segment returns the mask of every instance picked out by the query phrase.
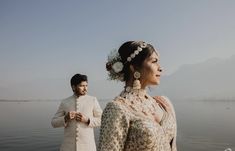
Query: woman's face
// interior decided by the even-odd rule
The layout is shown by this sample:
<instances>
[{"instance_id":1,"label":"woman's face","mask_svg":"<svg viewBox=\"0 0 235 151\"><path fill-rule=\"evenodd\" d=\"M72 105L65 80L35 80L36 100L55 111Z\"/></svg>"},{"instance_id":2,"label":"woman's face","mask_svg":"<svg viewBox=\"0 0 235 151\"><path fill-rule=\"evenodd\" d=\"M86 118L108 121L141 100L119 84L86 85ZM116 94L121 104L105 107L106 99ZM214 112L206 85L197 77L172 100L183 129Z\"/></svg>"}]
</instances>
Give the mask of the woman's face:
<instances>
[{"instance_id":1,"label":"woman's face","mask_svg":"<svg viewBox=\"0 0 235 151\"><path fill-rule=\"evenodd\" d=\"M151 56L146 59L145 60L143 63L140 71L141 75L140 79L142 87L144 87L144 88L149 85L156 85L160 84L160 78L161 74L159 60L159 55L155 52L153 52Z\"/></svg>"}]
</instances>

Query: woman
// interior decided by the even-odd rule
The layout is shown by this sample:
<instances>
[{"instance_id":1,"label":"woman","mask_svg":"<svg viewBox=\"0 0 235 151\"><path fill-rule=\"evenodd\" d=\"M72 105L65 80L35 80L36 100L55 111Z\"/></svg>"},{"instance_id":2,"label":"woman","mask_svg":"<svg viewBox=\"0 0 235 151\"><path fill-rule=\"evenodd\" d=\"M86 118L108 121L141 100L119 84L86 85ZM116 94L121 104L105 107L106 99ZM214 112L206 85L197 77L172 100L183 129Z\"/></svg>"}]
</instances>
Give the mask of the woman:
<instances>
[{"instance_id":1,"label":"woman","mask_svg":"<svg viewBox=\"0 0 235 151\"><path fill-rule=\"evenodd\" d=\"M176 151L176 122L174 109L170 101L166 97L160 96L152 97L146 93L146 88L151 85L158 85L160 82L160 77L162 70L159 63L159 55L155 50L151 44L148 44L142 41L128 41L121 46L116 54L112 52L108 59L106 67L109 72L109 76L111 80L120 80L125 82L124 90L111 102L107 104L103 112L101 126L98 151Z\"/></svg>"}]
</instances>

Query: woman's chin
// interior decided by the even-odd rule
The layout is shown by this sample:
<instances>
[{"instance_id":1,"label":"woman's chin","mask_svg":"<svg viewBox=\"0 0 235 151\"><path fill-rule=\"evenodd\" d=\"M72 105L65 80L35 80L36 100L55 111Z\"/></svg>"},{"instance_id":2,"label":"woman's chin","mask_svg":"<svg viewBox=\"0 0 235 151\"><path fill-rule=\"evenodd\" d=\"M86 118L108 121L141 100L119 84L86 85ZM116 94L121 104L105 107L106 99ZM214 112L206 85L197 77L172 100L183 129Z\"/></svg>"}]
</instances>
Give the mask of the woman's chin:
<instances>
[{"instance_id":1,"label":"woman's chin","mask_svg":"<svg viewBox=\"0 0 235 151\"><path fill-rule=\"evenodd\" d=\"M159 85L160 84L160 80L157 80L155 85Z\"/></svg>"},{"instance_id":2,"label":"woman's chin","mask_svg":"<svg viewBox=\"0 0 235 151\"><path fill-rule=\"evenodd\" d=\"M151 85L159 85L160 84L160 80L156 80L158 81L154 81Z\"/></svg>"}]
</instances>

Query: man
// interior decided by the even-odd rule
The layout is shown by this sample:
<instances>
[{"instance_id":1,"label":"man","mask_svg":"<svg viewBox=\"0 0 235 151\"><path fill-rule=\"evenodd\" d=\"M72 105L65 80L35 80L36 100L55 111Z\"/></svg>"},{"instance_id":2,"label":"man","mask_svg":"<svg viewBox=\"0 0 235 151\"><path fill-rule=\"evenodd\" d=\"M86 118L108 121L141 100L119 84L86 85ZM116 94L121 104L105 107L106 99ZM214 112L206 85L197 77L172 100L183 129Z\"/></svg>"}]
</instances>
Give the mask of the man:
<instances>
[{"instance_id":1,"label":"man","mask_svg":"<svg viewBox=\"0 0 235 151\"><path fill-rule=\"evenodd\" d=\"M63 100L62 101L56 113L52 119L51 123L54 128L59 127L64 127L64 140L61 146L60 151L96 151L96 147L95 143L93 127L100 126L102 111L98 102L96 98L91 96L87 95L88 81L86 75L76 74L71 79L71 86L74 93L73 95Z\"/></svg>"}]
</instances>

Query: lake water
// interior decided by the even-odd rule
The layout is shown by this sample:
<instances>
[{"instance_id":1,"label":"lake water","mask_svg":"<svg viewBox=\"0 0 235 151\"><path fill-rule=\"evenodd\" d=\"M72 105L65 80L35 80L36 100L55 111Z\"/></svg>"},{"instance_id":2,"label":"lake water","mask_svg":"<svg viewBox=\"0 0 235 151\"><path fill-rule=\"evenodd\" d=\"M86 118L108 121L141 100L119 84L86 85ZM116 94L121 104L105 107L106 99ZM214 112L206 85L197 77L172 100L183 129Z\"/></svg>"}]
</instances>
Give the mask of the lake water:
<instances>
[{"instance_id":1,"label":"lake water","mask_svg":"<svg viewBox=\"0 0 235 151\"><path fill-rule=\"evenodd\" d=\"M177 142L179 151L223 151L227 148L227 151L235 150L235 102L203 101L185 102L173 102L176 111L178 126L178 131ZM39 102L33 101L31 102L0 102L0 151L49 151L58 151L63 137L63 128L51 128L51 119L56 111L60 102L54 101L45 101ZM107 101L99 101L103 109ZM95 129L96 140L98 139L99 129Z\"/></svg>"}]
</instances>

